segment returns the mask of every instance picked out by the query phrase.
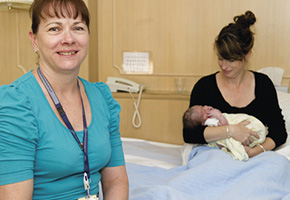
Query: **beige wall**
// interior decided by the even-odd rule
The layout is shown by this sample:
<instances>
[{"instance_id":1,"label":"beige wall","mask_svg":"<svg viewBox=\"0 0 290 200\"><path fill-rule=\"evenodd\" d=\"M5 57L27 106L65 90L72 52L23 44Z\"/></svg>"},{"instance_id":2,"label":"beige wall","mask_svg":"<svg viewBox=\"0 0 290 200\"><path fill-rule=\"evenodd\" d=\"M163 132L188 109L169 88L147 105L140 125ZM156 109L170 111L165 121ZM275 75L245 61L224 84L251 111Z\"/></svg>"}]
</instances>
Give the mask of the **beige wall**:
<instances>
[{"instance_id":1,"label":"beige wall","mask_svg":"<svg viewBox=\"0 0 290 200\"><path fill-rule=\"evenodd\" d=\"M218 70L217 62L213 49L213 42L222 27L233 21L232 20L233 16L244 13L247 10L252 10L258 19L253 29L256 37L256 42L254 47L251 61L248 65L249 69L257 70L263 67L272 66L280 67L285 69L283 85L288 86L290 77L290 59L288 59L290 50L290 26L288 22L290 21L290 1L286 0L245 0L241 1L225 0L205 0L201 1L195 0L121 0L99 0L99 61L100 66L99 77L100 80L106 80L106 76L122 76L136 81L145 84L148 90L174 91L174 80L178 77L186 78L186 90L190 91L194 82L200 77ZM122 70L122 51L147 51L152 53L152 58L154 67L152 75L139 75L137 76L124 74Z\"/></svg>"},{"instance_id":2,"label":"beige wall","mask_svg":"<svg viewBox=\"0 0 290 200\"><path fill-rule=\"evenodd\" d=\"M187 108L189 101L189 94L195 82L202 76L219 70L213 48L214 39L222 27L232 21L233 16L243 13L247 10L252 10L257 17L257 21L253 28L256 39L251 60L248 65L249 69L255 70L269 66L281 67L285 69L282 85L289 86L290 78L290 61L289 57L290 51L290 0L245 0L241 1L227 0L85 0L91 12L91 29L90 52L82 67L81 76L92 81L106 81L108 76L123 77L146 85L146 90L142 97L140 111L143 123L140 129L134 128L131 123L134 111L133 102L129 94L114 94L115 98L119 101L122 107L120 128L122 136L142 138L173 143L182 143L182 126L181 119L183 111ZM36 67L36 56L28 38L28 33L30 25L30 19L27 11L2 11L0 13L0 20L2 27L0 31L0 72L0 84L8 84L23 74L23 69L27 71ZM153 65L153 74L129 75L124 73L122 67L122 55L123 51L143 51L150 52ZM182 77L185 81L185 94L175 94L175 81L175 80Z\"/></svg>"},{"instance_id":3,"label":"beige wall","mask_svg":"<svg viewBox=\"0 0 290 200\"><path fill-rule=\"evenodd\" d=\"M28 13L27 11L0 11L0 20L2 28L0 30L0 38L1 36L0 45L0 68L1 72L0 77L0 84L6 84L11 83L15 79L20 76L26 71L30 70L34 66L36 62L36 58L32 47L28 39L28 33L30 25Z\"/></svg>"}]
</instances>

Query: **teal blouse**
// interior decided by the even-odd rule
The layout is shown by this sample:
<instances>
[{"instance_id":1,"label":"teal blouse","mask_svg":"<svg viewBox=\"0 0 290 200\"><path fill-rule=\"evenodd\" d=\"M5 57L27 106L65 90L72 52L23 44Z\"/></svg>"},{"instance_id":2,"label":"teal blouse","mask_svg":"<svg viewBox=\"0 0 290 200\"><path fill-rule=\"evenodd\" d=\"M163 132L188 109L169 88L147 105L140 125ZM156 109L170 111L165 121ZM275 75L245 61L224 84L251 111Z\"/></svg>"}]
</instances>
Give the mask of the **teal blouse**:
<instances>
[{"instance_id":1,"label":"teal blouse","mask_svg":"<svg viewBox=\"0 0 290 200\"><path fill-rule=\"evenodd\" d=\"M76 199L86 195L83 184L84 156L76 141L73 137L70 132L59 120L50 106L43 92L31 71L9 85L4 85L0 87L0 185L10 184L34 178L34 186L33 199ZM98 183L101 177L99 171L104 167L109 167L120 166L125 164L119 129L119 114L121 109L119 103L113 99L110 89L105 83L91 83L81 78L81 80L84 86L90 103L92 118L88 128L88 150L91 179L91 194L96 194L99 190ZM77 134L81 142L83 137L83 131L78 131Z\"/></svg>"}]
</instances>

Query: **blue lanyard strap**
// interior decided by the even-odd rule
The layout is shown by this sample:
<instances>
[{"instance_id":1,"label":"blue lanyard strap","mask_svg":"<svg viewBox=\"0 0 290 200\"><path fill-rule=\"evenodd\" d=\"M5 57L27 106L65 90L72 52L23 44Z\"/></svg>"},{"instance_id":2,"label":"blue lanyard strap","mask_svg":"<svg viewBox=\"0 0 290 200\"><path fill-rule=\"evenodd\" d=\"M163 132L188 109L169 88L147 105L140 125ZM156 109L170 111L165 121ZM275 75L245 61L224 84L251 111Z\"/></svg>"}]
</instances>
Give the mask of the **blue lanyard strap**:
<instances>
[{"instance_id":1,"label":"blue lanyard strap","mask_svg":"<svg viewBox=\"0 0 290 200\"><path fill-rule=\"evenodd\" d=\"M75 131L72 126L64 110L55 93L50 84L43 74L40 69L40 67L38 67L37 71L40 78L42 82L47 90L57 109L61 117L69 130L77 142L81 149L84 153L84 172L86 172L88 176L89 180L90 178L89 168L88 153L88 132L85 114L85 111L82 96L81 97L82 108L83 122L84 131L83 138L83 143L80 142L77 136ZM78 81L78 86L80 91L80 86Z\"/></svg>"}]
</instances>

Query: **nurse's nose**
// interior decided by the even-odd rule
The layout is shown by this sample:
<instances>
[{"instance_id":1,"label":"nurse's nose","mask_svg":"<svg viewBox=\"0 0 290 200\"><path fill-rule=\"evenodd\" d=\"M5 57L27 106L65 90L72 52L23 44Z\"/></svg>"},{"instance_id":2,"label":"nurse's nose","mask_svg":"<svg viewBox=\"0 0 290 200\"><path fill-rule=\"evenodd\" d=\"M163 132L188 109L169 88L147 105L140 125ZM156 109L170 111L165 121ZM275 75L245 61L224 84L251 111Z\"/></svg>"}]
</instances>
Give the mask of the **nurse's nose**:
<instances>
[{"instance_id":1,"label":"nurse's nose","mask_svg":"<svg viewBox=\"0 0 290 200\"><path fill-rule=\"evenodd\" d=\"M75 41L73 33L71 31L67 30L68 31L64 31L63 37L62 40L63 45L64 44L71 45Z\"/></svg>"}]
</instances>

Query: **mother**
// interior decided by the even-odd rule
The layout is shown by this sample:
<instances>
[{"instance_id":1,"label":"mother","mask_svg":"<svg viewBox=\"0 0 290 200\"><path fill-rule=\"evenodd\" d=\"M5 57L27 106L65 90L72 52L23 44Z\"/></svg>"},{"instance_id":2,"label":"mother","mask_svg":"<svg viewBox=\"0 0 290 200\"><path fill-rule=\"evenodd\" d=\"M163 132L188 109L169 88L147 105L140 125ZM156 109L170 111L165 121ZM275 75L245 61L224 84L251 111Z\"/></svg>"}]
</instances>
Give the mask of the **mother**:
<instances>
[{"instance_id":1,"label":"mother","mask_svg":"<svg viewBox=\"0 0 290 200\"><path fill-rule=\"evenodd\" d=\"M229 24L222 29L215 41L215 47L218 58L218 63L221 71L215 73L201 78L195 85L191 93L190 106L197 105L206 105L214 107L226 113L245 113L254 116L263 122L264 125L268 127L269 134L262 146L256 146L250 149L249 145L253 140L252 136L258 137L256 133L245 127L249 122L244 122L234 125L215 127L199 126L195 128L183 128L183 135L185 143L207 143L221 139L231 137L241 142L244 146L249 156L252 157L262 152L271 150L285 143L287 136L284 120L278 103L276 91L274 86L270 79L266 75L246 69L246 65L251 56L254 39L250 26L256 22L256 17L251 11L247 11L245 14L234 17L234 22Z\"/></svg>"}]
</instances>

